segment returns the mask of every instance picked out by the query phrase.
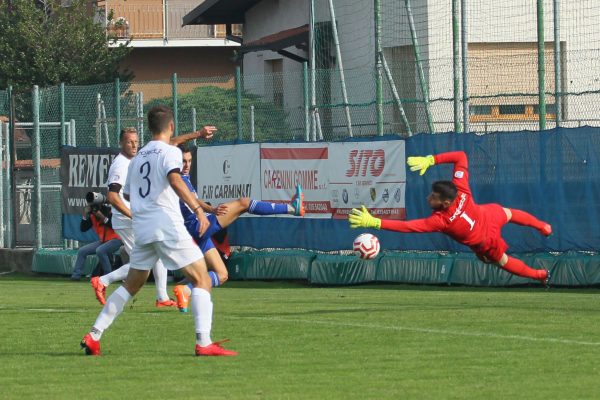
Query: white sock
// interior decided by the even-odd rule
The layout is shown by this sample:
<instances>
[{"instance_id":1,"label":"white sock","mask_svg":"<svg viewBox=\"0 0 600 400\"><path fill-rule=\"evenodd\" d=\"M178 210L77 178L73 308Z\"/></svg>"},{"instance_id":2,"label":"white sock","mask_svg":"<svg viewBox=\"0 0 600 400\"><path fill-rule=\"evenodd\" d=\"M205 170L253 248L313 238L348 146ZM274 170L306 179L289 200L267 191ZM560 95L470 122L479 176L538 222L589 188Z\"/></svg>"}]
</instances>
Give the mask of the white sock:
<instances>
[{"instance_id":1,"label":"white sock","mask_svg":"<svg viewBox=\"0 0 600 400\"><path fill-rule=\"evenodd\" d=\"M130 267L129 262L116 270L110 273L100 277L100 281L105 287L109 286L112 282L123 281L127 277Z\"/></svg>"},{"instance_id":2,"label":"white sock","mask_svg":"<svg viewBox=\"0 0 600 400\"><path fill-rule=\"evenodd\" d=\"M167 290L167 276L168 272L161 260L159 259L153 269L153 273L155 282L156 290L156 299L160 301L164 301L169 300L169 296Z\"/></svg>"},{"instance_id":3,"label":"white sock","mask_svg":"<svg viewBox=\"0 0 600 400\"><path fill-rule=\"evenodd\" d=\"M212 303L210 294L207 290L199 288L192 288L191 303L192 313L194 317L196 336L196 343L202 347L210 345L212 341L210 337L212 322L213 303Z\"/></svg>"},{"instance_id":4,"label":"white sock","mask_svg":"<svg viewBox=\"0 0 600 400\"><path fill-rule=\"evenodd\" d=\"M99 340L103 333L113 322L116 318L123 310L125 305L131 297L128 291L122 286L121 286L113 292L108 298L102 310L94 323L91 333L93 340Z\"/></svg>"}]
</instances>

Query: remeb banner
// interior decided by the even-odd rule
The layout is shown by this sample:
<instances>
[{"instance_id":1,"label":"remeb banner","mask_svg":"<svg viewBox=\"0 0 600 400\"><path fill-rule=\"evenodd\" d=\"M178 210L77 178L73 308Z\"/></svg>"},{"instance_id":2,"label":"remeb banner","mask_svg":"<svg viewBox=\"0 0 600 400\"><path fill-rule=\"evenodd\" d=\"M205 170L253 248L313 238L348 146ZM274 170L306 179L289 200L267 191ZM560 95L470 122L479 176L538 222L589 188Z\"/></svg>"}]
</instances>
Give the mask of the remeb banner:
<instances>
[{"instance_id":1,"label":"remeb banner","mask_svg":"<svg viewBox=\"0 0 600 400\"><path fill-rule=\"evenodd\" d=\"M104 148L80 148L65 146L61 148L61 161L60 176L62 188L61 197L63 220L63 234L65 238L83 241L91 241L96 240L93 230L84 233L80 232L79 226L83 209L87 204L85 196L88 192L100 192L106 195L108 174L111 162L118 153L120 149Z\"/></svg>"}]
</instances>

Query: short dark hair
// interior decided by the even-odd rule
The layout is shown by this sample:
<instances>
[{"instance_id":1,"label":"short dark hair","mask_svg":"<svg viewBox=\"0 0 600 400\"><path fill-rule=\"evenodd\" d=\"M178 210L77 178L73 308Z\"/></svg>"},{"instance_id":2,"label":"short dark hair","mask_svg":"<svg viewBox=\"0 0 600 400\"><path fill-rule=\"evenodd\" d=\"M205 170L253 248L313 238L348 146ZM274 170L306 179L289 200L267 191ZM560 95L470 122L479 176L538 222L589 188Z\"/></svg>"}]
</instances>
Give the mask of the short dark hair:
<instances>
[{"instance_id":1,"label":"short dark hair","mask_svg":"<svg viewBox=\"0 0 600 400\"><path fill-rule=\"evenodd\" d=\"M456 198L457 194L457 189L453 182L449 181L437 181L432 184L432 192L439 194L441 200L448 200L452 201Z\"/></svg>"},{"instance_id":2,"label":"short dark hair","mask_svg":"<svg viewBox=\"0 0 600 400\"><path fill-rule=\"evenodd\" d=\"M152 134L157 134L162 132L167 129L169 123L173 121L174 115L172 109L166 106L162 105L157 105L150 109L147 116L148 120L148 128Z\"/></svg>"},{"instance_id":3,"label":"short dark hair","mask_svg":"<svg viewBox=\"0 0 600 400\"><path fill-rule=\"evenodd\" d=\"M123 138L125 135L130 133L137 134L137 129L134 127L126 127L122 129L121 129L119 137L119 142L122 142Z\"/></svg>"},{"instance_id":4,"label":"short dark hair","mask_svg":"<svg viewBox=\"0 0 600 400\"><path fill-rule=\"evenodd\" d=\"M177 146L182 152L183 153L191 153L192 151L188 145L184 143Z\"/></svg>"}]
</instances>

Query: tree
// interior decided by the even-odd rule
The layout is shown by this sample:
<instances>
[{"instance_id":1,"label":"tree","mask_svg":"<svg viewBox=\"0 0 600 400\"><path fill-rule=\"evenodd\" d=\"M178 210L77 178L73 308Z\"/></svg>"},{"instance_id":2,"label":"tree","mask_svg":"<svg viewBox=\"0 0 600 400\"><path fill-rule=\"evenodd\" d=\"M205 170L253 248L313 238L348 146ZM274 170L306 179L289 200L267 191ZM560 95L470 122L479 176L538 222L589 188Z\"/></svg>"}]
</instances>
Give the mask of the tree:
<instances>
[{"instance_id":1,"label":"tree","mask_svg":"<svg viewBox=\"0 0 600 400\"><path fill-rule=\"evenodd\" d=\"M196 108L198 125L215 125L218 129L218 134L214 139L218 141L233 141L238 138L237 129L237 102L235 89L227 89L215 86L200 86L185 95L178 95L179 132L184 133L191 130L191 124L189 124L189 116L192 108ZM255 129L255 141L264 141L290 140L290 130L286 121L287 114L271 102L266 102L259 96L243 91L241 104L244 115L243 120L244 140L250 140L250 131L248 117L250 106L254 105L255 113L254 121ZM155 99L145 105L146 112L154 105L162 104L173 107L172 97L168 98Z\"/></svg>"},{"instance_id":2,"label":"tree","mask_svg":"<svg viewBox=\"0 0 600 400\"><path fill-rule=\"evenodd\" d=\"M127 80L132 77L131 72L119 72L119 63L130 51L126 43L115 47L108 47L109 41L114 43L116 37L107 36L105 28L93 19L84 0L74 0L68 7L62 7L60 0L35 1L21 0L0 1L0 61L0 89L11 85L17 90L29 90L34 84L41 87L57 85L62 82L73 85L81 85L110 82L117 77Z\"/></svg>"}]
</instances>

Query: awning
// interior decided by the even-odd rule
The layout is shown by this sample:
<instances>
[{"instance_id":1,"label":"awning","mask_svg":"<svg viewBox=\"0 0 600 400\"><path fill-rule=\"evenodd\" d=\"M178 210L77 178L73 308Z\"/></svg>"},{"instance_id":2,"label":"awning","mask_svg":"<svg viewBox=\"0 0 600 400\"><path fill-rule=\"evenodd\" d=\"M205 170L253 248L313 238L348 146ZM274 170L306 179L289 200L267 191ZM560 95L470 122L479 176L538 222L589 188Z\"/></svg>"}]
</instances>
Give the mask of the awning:
<instances>
[{"instance_id":1,"label":"awning","mask_svg":"<svg viewBox=\"0 0 600 400\"><path fill-rule=\"evenodd\" d=\"M238 53L247 53L251 52L269 50L277 52L286 48L293 46L306 50L307 45L309 38L309 27L307 24L298 27L285 30L278 32L244 44L242 47L238 49Z\"/></svg>"},{"instance_id":2,"label":"awning","mask_svg":"<svg viewBox=\"0 0 600 400\"><path fill-rule=\"evenodd\" d=\"M261 1L259 0L206 0L183 17L183 25L203 25L226 24L239 24L244 23L244 16L247 10Z\"/></svg>"}]
</instances>

